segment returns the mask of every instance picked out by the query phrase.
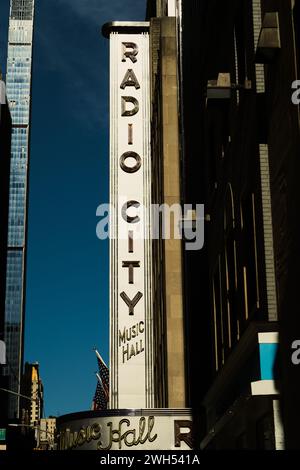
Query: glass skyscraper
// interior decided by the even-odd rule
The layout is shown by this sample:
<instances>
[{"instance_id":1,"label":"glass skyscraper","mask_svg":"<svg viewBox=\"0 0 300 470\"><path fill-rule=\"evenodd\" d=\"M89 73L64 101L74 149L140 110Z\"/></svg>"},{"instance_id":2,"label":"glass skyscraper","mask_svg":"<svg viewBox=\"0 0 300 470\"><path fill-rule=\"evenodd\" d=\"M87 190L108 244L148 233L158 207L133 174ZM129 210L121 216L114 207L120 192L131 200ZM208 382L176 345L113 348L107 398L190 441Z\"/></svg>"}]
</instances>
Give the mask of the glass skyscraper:
<instances>
[{"instance_id":1,"label":"glass skyscraper","mask_svg":"<svg viewBox=\"0 0 300 470\"><path fill-rule=\"evenodd\" d=\"M26 233L27 211L30 118L31 87L32 53L34 6L34 0L11 0L9 24L8 50L6 84L7 90L7 96L10 108L12 121L11 166L9 200L9 217L7 259L7 270L5 316L5 338L7 350L7 364L4 374L9 376L9 388L20 394L20 384L22 371L24 326L25 269L26 253ZM10 395L8 417L12 418L19 417L19 397Z\"/></svg>"}]
</instances>

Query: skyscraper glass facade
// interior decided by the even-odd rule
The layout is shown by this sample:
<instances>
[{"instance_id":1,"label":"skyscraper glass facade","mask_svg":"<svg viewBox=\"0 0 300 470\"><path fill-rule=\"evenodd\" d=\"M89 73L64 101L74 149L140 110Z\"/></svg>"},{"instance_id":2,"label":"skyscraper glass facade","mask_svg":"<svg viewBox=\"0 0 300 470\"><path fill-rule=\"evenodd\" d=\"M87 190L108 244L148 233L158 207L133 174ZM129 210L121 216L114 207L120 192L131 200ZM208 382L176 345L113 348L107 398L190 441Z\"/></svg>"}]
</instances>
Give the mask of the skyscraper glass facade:
<instances>
[{"instance_id":1,"label":"skyscraper glass facade","mask_svg":"<svg viewBox=\"0 0 300 470\"><path fill-rule=\"evenodd\" d=\"M7 69L6 82L8 99L12 118L11 175L10 173L9 215L7 262L6 306L5 311L5 338L7 349L7 366L5 372L10 378L10 389L19 393L22 370L23 340L25 278L26 232L28 181L28 168L31 90L32 50L33 32L34 0L11 0L9 27ZM11 395L9 401L9 418L19 417L19 397Z\"/></svg>"}]
</instances>

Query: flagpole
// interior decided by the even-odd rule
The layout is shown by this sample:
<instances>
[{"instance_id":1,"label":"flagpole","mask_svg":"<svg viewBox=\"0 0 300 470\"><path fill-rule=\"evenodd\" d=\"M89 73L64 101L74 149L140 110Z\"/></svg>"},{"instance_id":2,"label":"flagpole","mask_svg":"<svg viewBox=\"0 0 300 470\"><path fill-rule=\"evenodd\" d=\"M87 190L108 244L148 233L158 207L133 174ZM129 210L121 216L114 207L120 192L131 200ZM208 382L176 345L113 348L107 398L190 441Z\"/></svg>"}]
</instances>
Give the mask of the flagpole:
<instances>
[{"instance_id":1,"label":"flagpole","mask_svg":"<svg viewBox=\"0 0 300 470\"><path fill-rule=\"evenodd\" d=\"M100 383L100 384L102 387L103 388L104 388L102 379L101 378L99 374L97 372L96 374L97 378Z\"/></svg>"},{"instance_id":2,"label":"flagpole","mask_svg":"<svg viewBox=\"0 0 300 470\"><path fill-rule=\"evenodd\" d=\"M102 361L105 366L106 367L108 368L106 364L100 354L96 348L94 350L96 355L100 361Z\"/></svg>"}]
</instances>

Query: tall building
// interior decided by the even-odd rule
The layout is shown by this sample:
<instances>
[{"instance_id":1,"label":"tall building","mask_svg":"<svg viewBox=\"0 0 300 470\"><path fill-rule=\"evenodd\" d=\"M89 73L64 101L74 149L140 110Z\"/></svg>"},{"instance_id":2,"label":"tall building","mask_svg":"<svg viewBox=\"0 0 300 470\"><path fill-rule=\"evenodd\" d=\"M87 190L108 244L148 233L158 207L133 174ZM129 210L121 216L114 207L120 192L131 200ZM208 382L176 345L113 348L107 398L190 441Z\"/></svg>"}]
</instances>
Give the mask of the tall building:
<instances>
[{"instance_id":1,"label":"tall building","mask_svg":"<svg viewBox=\"0 0 300 470\"><path fill-rule=\"evenodd\" d=\"M43 385L40 376L39 367L38 363L29 364L31 363L26 363L24 373L22 377L21 384L21 394L29 398L22 398L21 400L22 422L29 426L38 426L43 415L43 405L44 401L43 396ZM31 400L27 399L30 398Z\"/></svg>"},{"instance_id":2,"label":"tall building","mask_svg":"<svg viewBox=\"0 0 300 470\"><path fill-rule=\"evenodd\" d=\"M26 251L26 235L27 213L30 122L31 84L34 0L11 0L9 26L7 70L6 78L7 96L11 112L12 125L11 164L9 199L9 220L7 254L7 271L5 321L5 338L7 349L7 361L8 365L5 369L5 373L9 378L9 388L18 393L20 389L23 355L25 279ZM9 402L9 418L19 418L19 397L10 395Z\"/></svg>"},{"instance_id":3,"label":"tall building","mask_svg":"<svg viewBox=\"0 0 300 470\"><path fill-rule=\"evenodd\" d=\"M6 278L6 253L8 229L8 214L9 192L10 159L11 141L11 118L6 96L6 89L4 81L1 78L0 83L0 141L0 153L1 157L0 162L0 188L1 194L0 217L0 224L1 228L0 233L0 285L0 339L4 340L4 321Z\"/></svg>"},{"instance_id":4,"label":"tall building","mask_svg":"<svg viewBox=\"0 0 300 470\"><path fill-rule=\"evenodd\" d=\"M6 276L6 262L8 226L9 185L10 169L11 135L11 118L6 96L6 88L4 82L0 79L0 195L0 256L0 340L4 342L5 308ZM7 394L1 391L0 408L0 427L6 423L7 411ZM0 364L0 388L7 388L7 378L3 376L3 365Z\"/></svg>"}]
</instances>

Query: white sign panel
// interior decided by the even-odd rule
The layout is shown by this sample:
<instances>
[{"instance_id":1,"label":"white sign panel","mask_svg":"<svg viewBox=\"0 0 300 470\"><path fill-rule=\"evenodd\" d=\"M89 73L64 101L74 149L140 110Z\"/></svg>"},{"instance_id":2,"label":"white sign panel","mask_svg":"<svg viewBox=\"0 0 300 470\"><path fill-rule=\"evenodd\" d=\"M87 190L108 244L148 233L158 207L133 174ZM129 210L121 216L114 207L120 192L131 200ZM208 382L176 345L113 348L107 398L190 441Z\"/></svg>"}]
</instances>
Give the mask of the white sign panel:
<instances>
[{"instance_id":1,"label":"white sign panel","mask_svg":"<svg viewBox=\"0 0 300 470\"><path fill-rule=\"evenodd\" d=\"M149 35L145 32L135 34L133 26L132 33L123 34L120 26L119 31L110 33L110 86L111 90L110 107L110 197L111 209L110 232L110 295L111 345L110 408L145 408L153 406L152 399L152 333L151 270L150 211L151 172L150 151L150 112Z\"/></svg>"}]
</instances>

